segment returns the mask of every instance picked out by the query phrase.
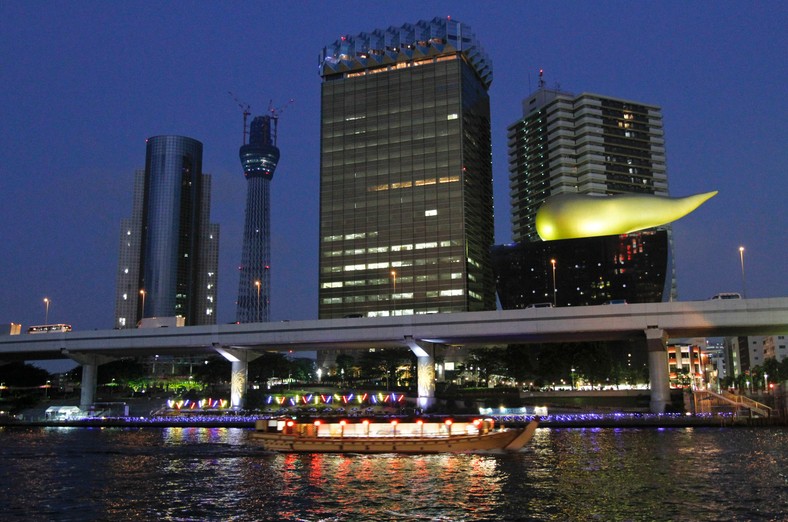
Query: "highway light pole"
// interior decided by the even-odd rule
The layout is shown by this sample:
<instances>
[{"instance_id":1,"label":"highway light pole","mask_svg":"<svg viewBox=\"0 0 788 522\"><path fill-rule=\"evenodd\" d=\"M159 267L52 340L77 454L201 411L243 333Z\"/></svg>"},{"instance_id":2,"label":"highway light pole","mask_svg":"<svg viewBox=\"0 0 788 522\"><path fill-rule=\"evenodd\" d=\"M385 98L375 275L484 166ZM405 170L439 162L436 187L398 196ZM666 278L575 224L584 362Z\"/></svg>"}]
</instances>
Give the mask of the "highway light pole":
<instances>
[{"instance_id":1,"label":"highway light pole","mask_svg":"<svg viewBox=\"0 0 788 522\"><path fill-rule=\"evenodd\" d=\"M258 280L254 282L257 290L257 299L256 314L254 323L255 322L261 322L260 317L260 297L261 285L261 281Z\"/></svg>"},{"instance_id":2,"label":"highway light pole","mask_svg":"<svg viewBox=\"0 0 788 522\"><path fill-rule=\"evenodd\" d=\"M391 297L392 303L391 316L395 315L394 313L395 309L395 305L394 301L396 292L396 279L397 275L396 271L391 270L391 273L393 285L392 295Z\"/></svg>"},{"instance_id":3,"label":"highway light pole","mask_svg":"<svg viewBox=\"0 0 788 522\"><path fill-rule=\"evenodd\" d=\"M740 245L739 249L741 266L742 286L742 297L746 299L746 283L744 265L744 247Z\"/></svg>"}]
</instances>

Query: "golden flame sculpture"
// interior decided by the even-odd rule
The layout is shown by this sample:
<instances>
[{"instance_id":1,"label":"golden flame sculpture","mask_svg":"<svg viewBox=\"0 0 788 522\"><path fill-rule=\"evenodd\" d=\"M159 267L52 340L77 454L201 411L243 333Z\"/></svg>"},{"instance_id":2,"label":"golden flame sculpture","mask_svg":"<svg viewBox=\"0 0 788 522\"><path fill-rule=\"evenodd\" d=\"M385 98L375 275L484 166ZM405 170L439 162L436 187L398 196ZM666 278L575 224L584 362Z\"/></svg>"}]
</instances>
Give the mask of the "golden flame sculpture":
<instances>
[{"instance_id":1,"label":"golden flame sculpture","mask_svg":"<svg viewBox=\"0 0 788 522\"><path fill-rule=\"evenodd\" d=\"M643 194L626 194L607 196L595 196L580 194L561 194L548 198L537 211L535 222L537 232L543 241L626 234L669 223L677 220L693 211L718 192L714 191L680 198L675 198Z\"/></svg>"}]
</instances>

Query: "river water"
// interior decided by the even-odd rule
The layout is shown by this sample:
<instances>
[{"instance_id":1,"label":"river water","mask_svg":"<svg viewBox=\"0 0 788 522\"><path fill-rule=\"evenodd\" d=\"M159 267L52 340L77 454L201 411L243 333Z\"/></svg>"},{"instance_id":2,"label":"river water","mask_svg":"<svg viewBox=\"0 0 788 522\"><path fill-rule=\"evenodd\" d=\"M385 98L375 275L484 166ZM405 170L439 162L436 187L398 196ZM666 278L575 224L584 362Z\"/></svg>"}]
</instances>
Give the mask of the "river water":
<instances>
[{"instance_id":1,"label":"river water","mask_svg":"<svg viewBox=\"0 0 788 522\"><path fill-rule=\"evenodd\" d=\"M277 520L326 521L433 520L437 521L516 520L601 521L665 521L788 520L788 428L655 428L597 429L539 428L530 446L518 454L481 454L412 456L392 455L305 455L265 453L247 439L248 430L239 428L0 428L0 520L80 521L87 520L248 521Z\"/></svg>"}]
</instances>

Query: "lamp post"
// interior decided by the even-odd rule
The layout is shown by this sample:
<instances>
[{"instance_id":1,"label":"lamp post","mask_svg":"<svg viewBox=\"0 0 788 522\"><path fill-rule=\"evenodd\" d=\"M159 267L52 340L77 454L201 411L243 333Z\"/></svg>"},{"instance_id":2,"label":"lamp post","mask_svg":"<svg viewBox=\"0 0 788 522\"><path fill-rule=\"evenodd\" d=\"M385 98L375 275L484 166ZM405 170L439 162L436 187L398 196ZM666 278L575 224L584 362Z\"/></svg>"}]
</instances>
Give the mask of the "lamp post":
<instances>
[{"instance_id":1,"label":"lamp post","mask_svg":"<svg viewBox=\"0 0 788 522\"><path fill-rule=\"evenodd\" d=\"M739 248L741 266L742 286L742 297L746 299L746 283L744 265L744 252L745 248L741 245Z\"/></svg>"},{"instance_id":2,"label":"lamp post","mask_svg":"<svg viewBox=\"0 0 788 522\"><path fill-rule=\"evenodd\" d=\"M767 394L768 394L768 374L765 373L763 374L764 378L764 393Z\"/></svg>"},{"instance_id":3,"label":"lamp post","mask_svg":"<svg viewBox=\"0 0 788 522\"><path fill-rule=\"evenodd\" d=\"M44 325L48 324L48 314L49 306L51 301L46 296L43 300L43 301L45 305L45 320Z\"/></svg>"},{"instance_id":4,"label":"lamp post","mask_svg":"<svg viewBox=\"0 0 788 522\"><path fill-rule=\"evenodd\" d=\"M253 283L256 287L257 291L257 302L256 311L255 322L260 322L260 297L261 285L261 281L257 280Z\"/></svg>"},{"instance_id":5,"label":"lamp post","mask_svg":"<svg viewBox=\"0 0 788 522\"><path fill-rule=\"evenodd\" d=\"M140 293L142 300L141 314L141 319L144 319L145 315L145 302L146 292L143 288L142 290L141 288Z\"/></svg>"},{"instance_id":6,"label":"lamp post","mask_svg":"<svg viewBox=\"0 0 788 522\"><path fill-rule=\"evenodd\" d=\"M551 259L552 268L553 286L553 307L557 306L557 298L556 293L557 295L556 280L556 261L555 259Z\"/></svg>"},{"instance_id":7,"label":"lamp post","mask_svg":"<svg viewBox=\"0 0 788 522\"><path fill-rule=\"evenodd\" d=\"M393 286L392 295L391 300L392 298L392 309L391 314L393 317L395 307L394 302L396 291L396 275L397 277L396 271L392 270L391 273Z\"/></svg>"}]
</instances>

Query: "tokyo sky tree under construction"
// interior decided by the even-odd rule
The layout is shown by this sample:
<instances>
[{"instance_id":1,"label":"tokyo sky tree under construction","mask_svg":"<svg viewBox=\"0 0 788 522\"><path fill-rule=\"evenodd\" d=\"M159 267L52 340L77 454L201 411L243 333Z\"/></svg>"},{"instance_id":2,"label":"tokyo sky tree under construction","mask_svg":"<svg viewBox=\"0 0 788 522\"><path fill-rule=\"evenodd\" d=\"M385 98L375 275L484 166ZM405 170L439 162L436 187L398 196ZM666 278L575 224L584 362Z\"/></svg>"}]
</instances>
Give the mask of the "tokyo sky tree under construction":
<instances>
[{"instance_id":1,"label":"tokyo sky tree under construction","mask_svg":"<svg viewBox=\"0 0 788 522\"><path fill-rule=\"evenodd\" d=\"M270 290L270 184L280 156L276 143L277 115L256 116L251 123L249 133L249 144L245 143L240 149L239 153L245 176L248 181L242 255L240 273L236 320L241 323L269 321Z\"/></svg>"}]
</instances>

